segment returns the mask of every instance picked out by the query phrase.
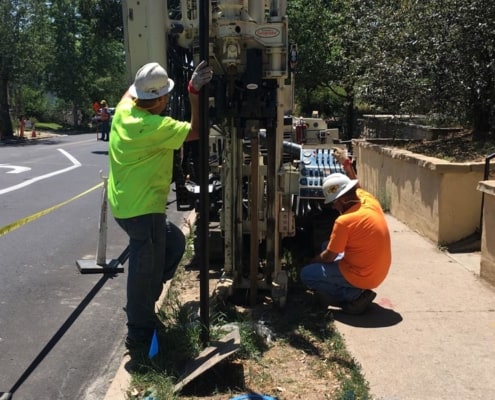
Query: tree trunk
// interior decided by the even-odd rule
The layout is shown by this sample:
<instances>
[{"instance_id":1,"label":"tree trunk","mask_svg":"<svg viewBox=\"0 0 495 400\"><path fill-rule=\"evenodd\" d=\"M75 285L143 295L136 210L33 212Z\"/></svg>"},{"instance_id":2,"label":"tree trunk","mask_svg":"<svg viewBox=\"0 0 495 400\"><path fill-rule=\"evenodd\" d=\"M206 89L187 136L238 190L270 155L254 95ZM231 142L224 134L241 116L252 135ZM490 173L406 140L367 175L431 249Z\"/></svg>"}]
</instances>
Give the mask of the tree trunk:
<instances>
[{"instance_id":1,"label":"tree trunk","mask_svg":"<svg viewBox=\"0 0 495 400\"><path fill-rule=\"evenodd\" d=\"M473 103L473 124L474 130L473 137L473 141L487 141L492 130L495 129L495 125L492 128L491 124L495 123L495 92L493 79L490 75L487 80L485 85L481 89L479 94L477 94L476 99Z\"/></svg>"},{"instance_id":2,"label":"tree trunk","mask_svg":"<svg viewBox=\"0 0 495 400\"><path fill-rule=\"evenodd\" d=\"M4 77L0 81L0 134L1 138L9 138L13 137L13 130L12 123L10 118L10 114L8 98L8 79Z\"/></svg>"},{"instance_id":3,"label":"tree trunk","mask_svg":"<svg viewBox=\"0 0 495 400\"><path fill-rule=\"evenodd\" d=\"M354 118L355 120L354 111L354 96L352 91L350 91L347 96L347 100L348 104L347 109L347 129L346 140L350 140L353 138L354 128Z\"/></svg>"},{"instance_id":4,"label":"tree trunk","mask_svg":"<svg viewBox=\"0 0 495 400\"><path fill-rule=\"evenodd\" d=\"M78 107L76 103L74 101L73 104L72 112L73 116L73 125L75 129L77 129L79 125L78 122L79 118L78 117Z\"/></svg>"},{"instance_id":5,"label":"tree trunk","mask_svg":"<svg viewBox=\"0 0 495 400\"><path fill-rule=\"evenodd\" d=\"M491 108L489 107L483 107L483 105L479 104L474 107L473 114L474 114L473 129L474 127L473 137L473 141L486 141L490 130L490 110L485 108Z\"/></svg>"}]
</instances>

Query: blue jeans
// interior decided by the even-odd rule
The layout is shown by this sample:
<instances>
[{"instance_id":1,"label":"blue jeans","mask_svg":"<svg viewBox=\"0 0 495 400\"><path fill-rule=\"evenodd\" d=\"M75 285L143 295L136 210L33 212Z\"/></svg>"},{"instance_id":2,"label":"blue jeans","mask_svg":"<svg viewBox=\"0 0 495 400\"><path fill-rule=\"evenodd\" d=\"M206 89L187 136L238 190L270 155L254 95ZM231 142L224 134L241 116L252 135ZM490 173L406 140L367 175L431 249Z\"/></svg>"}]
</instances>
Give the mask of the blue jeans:
<instances>
[{"instance_id":1,"label":"blue jeans","mask_svg":"<svg viewBox=\"0 0 495 400\"><path fill-rule=\"evenodd\" d=\"M167 220L165 214L148 214L126 219L116 219L116 221L129 236L129 253L127 287L127 302L126 306L128 333L128 338L136 340L147 340L151 339L153 331L156 326L155 304L163 290L163 283L172 278L184 253L185 247L185 236L179 228Z\"/></svg>"},{"instance_id":2,"label":"blue jeans","mask_svg":"<svg viewBox=\"0 0 495 400\"><path fill-rule=\"evenodd\" d=\"M104 140L104 141L109 139L110 124L110 120L100 121L101 139Z\"/></svg>"},{"instance_id":3,"label":"blue jeans","mask_svg":"<svg viewBox=\"0 0 495 400\"><path fill-rule=\"evenodd\" d=\"M301 281L309 288L330 298L337 305L350 302L358 298L361 294L363 290L352 285L346 280L340 271L338 265L338 261L344 256L341 252L334 261L330 263L319 262L306 265L300 272ZM321 247L326 248L326 243Z\"/></svg>"}]
</instances>

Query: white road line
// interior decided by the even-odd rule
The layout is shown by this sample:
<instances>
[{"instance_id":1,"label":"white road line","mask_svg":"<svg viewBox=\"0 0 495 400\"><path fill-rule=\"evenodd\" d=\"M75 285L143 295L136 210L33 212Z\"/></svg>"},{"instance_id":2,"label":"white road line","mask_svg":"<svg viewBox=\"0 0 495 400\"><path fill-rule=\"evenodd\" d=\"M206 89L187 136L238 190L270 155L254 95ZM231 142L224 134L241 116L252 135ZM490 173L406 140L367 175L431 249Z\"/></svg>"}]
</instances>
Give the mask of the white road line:
<instances>
[{"instance_id":1,"label":"white road line","mask_svg":"<svg viewBox=\"0 0 495 400\"><path fill-rule=\"evenodd\" d=\"M7 171L6 173L15 174L25 172L31 170L31 168L29 167L18 166L6 164L0 164L0 168L11 169L11 171Z\"/></svg>"},{"instance_id":2,"label":"white road line","mask_svg":"<svg viewBox=\"0 0 495 400\"><path fill-rule=\"evenodd\" d=\"M69 167L43 175L33 178L27 180L19 184L0 190L0 195L14 191L18 189L23 188L32 184L39 181L50 178L57 175L70 171L76 168L78 168L82 165L79 161L66 151L62 149L56 149L64 155L71 161L73 165Z\"/></svg>"}]
</instances>

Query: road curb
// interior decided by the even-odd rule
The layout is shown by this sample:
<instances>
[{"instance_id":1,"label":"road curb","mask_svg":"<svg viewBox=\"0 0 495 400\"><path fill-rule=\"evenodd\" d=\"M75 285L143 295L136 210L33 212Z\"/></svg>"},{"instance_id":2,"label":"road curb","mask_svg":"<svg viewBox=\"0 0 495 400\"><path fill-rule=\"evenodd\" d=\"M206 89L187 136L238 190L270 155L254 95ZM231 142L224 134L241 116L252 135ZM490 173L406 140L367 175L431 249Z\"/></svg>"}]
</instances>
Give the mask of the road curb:
<instances>
[{"instance_id":1,"label":"road curb","mask_svg":"<svg viewBox=\"0 0 495 400\"><path fill-rule=\"evenodd\" d=\"M127 392L131 381L131 374L126 370L125 366L130 360L130 356L125 355L122 360L120 365L116 373L104 398L104 400L128 400ZM185 236L189 236L191 227L194 225L196 218L196 212L192 210L184 220L181 229ZM160 297L156 303L155 309L159 309L163 303L166 295L170 286L170 280L164 286Z\"/></svg>"}]
</instances>

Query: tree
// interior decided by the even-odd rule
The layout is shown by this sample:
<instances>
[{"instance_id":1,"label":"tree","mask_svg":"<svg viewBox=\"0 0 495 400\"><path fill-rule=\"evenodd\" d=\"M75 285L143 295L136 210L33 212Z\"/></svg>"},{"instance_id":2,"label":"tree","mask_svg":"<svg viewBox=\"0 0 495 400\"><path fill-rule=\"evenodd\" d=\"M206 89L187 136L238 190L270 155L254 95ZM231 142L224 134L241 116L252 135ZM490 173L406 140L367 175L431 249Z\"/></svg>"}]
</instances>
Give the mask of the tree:
<instances>
[{"instance_id":1,"label":"tree","mask_svg":"<svg viewBox=\"0 0 495 400\"><path fill-rule=\"evenodd\" d=\"M0 42L0 102L2 106L2 112L0 118L0 130L4 137L11 137L13 133L11 115L18 116L24 113L24 108L22 92L25 85L32 88L31 93L38 92L43 92L43 74L45 70L46 60L50 46L50 37L48 30L48 20L46 12L46 3L35 0L7 0L0 3L0 34L2 38Z\"/></svg>"},{"instance_id":2,"label":"tree","mask_svg":"<svg viewBox=\"0 0 495 400\"><path fill-rule=\"evenodd\" d=\"M13 136L13 131L10 119L8 96L8 84L12 69L13 59L12 55L15 47L15 31L14 20L11 16L15 13L15 7L10 1L0 3L0 11L1 15L0 32L2 39L0 42L0 105L1 109L0 122L0 133L2 137Z\"/></svg>"},{"instance_id":3,"label":"tree","mask_svg":"<svg viewBox=\"0 0 495 400\"><path fill-rule=\"evenodd\" d=\"M89 108L96 96L100 99L110 94L115 98L115 92L122 93L124 58L122 38L122 29L116 29L113 21L118 20L122 27L122 16L119 2L113 1L106 2L70 0L54 0L50 8L50 16L58 22L53 29L54 42L53 57L50 69L49 88L53 90L59 98L72 105L73 125L77 127L79 123L79 110L84 107Z\"/></svg>"},{"instance_id":4,"label":"tree","mask_svg":"<svg viewBox=\"0 0 495 400\"><path fill-rule=\"evenodd\" d=\"M47 12L46 3L34 0L31 2L25 2L25 23L20 30L19 37L16 68L15 67L13 78L10 83L11 91L11 99L14 106L14 115L18 116L22 114L36 117L40 116L41 111L48 107L48 101L46 97L46 70L51 54L48 49L52 49L52 38L50 34L50 21Z\"/></svg>"},{"instance_id":5,"label":"tree","mask_svg":"<svg viewBox=\"0 0 495 400\"><path fill-rule=\"evenodd\" d=\"M14 135L11 118L27 113L40 119L58 117L63 114L71 114L75 117L73 123L76 127L80 122L79 115L89 115L93 100L105 98L110 102L117 102L126 86L121 2L117 0L96 1L92 0L57 0L49 1L27 0L5 0L0 3L0 33L2 37L0 44L0 132L4 138ZM55 98L55 102L49 102L49 93Z\"/></svg>"},{"instance_id":6,"label":"tree","mask_svg":"<svg viewBox=\"0 0 495 400\"><path fill-rule=\"evenodd\" d=\"M40 49L44 47L41 42L46 37L43 33L46 23L43 3L33 0L16 1L12 0L5 0L0 3L0 34L2 38L0 42L0 102L1 106L0 125L0 132L3 137L12 137L13 131L11 116L11 105L9 99L9 89L15 92L16 84L29 80L29 76L38 76L42 54ZM22 112L22 105L16 104L15 110L17 115ZM32 71L31 75L28 71Z\"/></svg>"},{"instance_id":7,"label":"tree","mask_svg":"<svg viewBox=\"0 0 495 400\"><path fill-rule=\"evenodd\" d=\"M295 72L297 83L296 89L310 91L322 85L328 86L329 82L333 81L336 75L333 69L326 68L329 58L332 54L332 44L336 42L333 38L335 30L335 25L334 16L324 5L324 0L311 1L307 0L300 0L298 1L290 2L288 10L289 18L290 41L298 45L298 61L297 68ZM318 77L323 78L318 80L313 77ZM318 27L317 31L314 27Z\"/></svg>"},{"instance_id":8,"label":"tree","mask_svg":"<svg viewBox=\"0 0 495 400\"><path fill-rule=\"evenodd\" d=\"M91 75L88 80L87 92L89 97L93 99L99 99L106 98L110 104L116 104L125 89L126 82L125 77L125 59L123 41L124 41L122 7L120 0L101 1L97 0L79 0L79 9L82 19L85 23L84 42L86 57L92 57Z\"/></svg>"},{"instance_id":9,"label":"tree","mask_svg":"<svg viewBox=\"0 0 495 400\"><path fill-rule=\"evenodd\" d=\"M426 114L439 121L448 121L474 127L474 139L486 139L495 125L495 44L495 3L482 0L443 0L438 2L376 0L294 0L288 4L290 38L299 45L299 60L296 75L296 97L301 104L309 104L316 99L326 99L320 92L325 89L344 94L348 126L352 127L354 103L366 104L374 111L396 114Z\"/></svg>"},{"instance_id":10,"label":"tree","mask_svg":"<svg viewBox=\"0 0 495 400\"><path fill-rule=\"evenodd\" d=\"M436 70L441 72L435 75L445 77L445 81L439 80L438 86L442 88L446 96L455 100L450 103L449 111L453 114L461 115L464 121L474 127L474 140L485 140L495 127L495 23L495 3L481 0L462 1L458 0L451 0L446 2L448 7L444 12L444 30L449 32L436 50L439 57L434 65ZM439 62L441 58L448 61L448 70Z\"/></svg>"},{"instance_id":11,"label":"tree","mask_svg":"<svg viewBox=\"0 0 495 400\"><path fill-rule=\"evenodd\" d=\"M295 75L296 97L303 111L309 113L310 109L315 109L314 100L322 98L323 102L317 109L324 110L326 115L335 115L342 116L345 122L349 139L354 131L354 82L359 73L354 62L359 55L361 48L356 38L355 22L349 8L352 4L347 0L337 0L333 1L323 0L298 0L290 2L288 10L290 35L291 41L298 44L298 55L299 59Z\"/></svg>"},{"instance_id":12,"label":"tree","mask_svg":"<svg viewBox=\"0 0 495 400\"><path fill-rule=\"evenodd\" d=\"M423 2L408 0L393 2L382 0L368 4L354 0L367 8L360 13L364 16L361 32L369 32L365 56L357 61L366 68L360 80L360 95L381 110L393 113L425 113L438 119L474 127L474 139L485 139L495 120L494 57L495 26L492 22L495 17L495 4L481 0L446 0L439 2Z\"/></svg>"}]
</instances>

